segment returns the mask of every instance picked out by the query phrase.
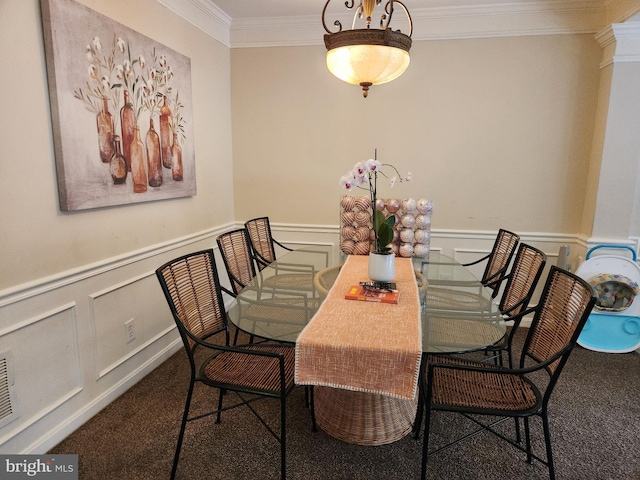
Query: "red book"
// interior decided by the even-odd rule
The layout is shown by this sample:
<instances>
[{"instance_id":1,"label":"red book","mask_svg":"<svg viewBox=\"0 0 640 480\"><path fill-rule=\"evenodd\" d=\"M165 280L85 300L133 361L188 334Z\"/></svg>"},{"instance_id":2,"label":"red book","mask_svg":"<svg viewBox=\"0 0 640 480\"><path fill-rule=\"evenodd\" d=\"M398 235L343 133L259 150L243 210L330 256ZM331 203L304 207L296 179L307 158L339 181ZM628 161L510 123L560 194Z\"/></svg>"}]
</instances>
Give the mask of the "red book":
<instances>
[{"instance_id":1,"label":"red book","mask_svg":"<svg viewBox=\"0 0 640 480\"><path fill-rule=\"evenodd\" d=\"M396 290L390 290L367 288L360 285L350 287L345 295L345 299L353 300L388 303L394 304L398 304L399 292Z\"/></svg>"}]
</instances>

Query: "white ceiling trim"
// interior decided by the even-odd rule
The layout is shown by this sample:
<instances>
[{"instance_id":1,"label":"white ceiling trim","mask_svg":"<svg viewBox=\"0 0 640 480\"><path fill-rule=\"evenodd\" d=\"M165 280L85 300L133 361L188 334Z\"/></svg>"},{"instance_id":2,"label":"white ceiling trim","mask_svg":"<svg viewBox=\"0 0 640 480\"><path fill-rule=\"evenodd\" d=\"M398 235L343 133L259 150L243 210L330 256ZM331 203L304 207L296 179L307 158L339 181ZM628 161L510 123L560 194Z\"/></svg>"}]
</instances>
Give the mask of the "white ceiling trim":
<instances>
[{"instance_id":1,"label":"white ceiling trim","mask_svg":"<svg viewBox=\"0 0 640 480\"><path fill-rule=\"evenodd\" d=\"M412 37L414 41L445 39L560 34L596 33L606 26L607 9L601 0L551 0L539 2L526 2L478 6L439 7L411 10L414 27ZM232 19L208 0L156 0L231 48L322 45L325 32L321 22L321 8L316 16L303 16ZM351 15L338 18L347 29L351 24ZM336 18L326 18L329 27ZM405 29L401 23L398 28Z\"/></svg>"},{"instance_id":2,"label":"white ceiling trim","mask_svg":"<svg viewBox=\"0 0 640 480\"><path fill-rule=\"evenodd\" d=\"M160 4L166 7L173 12L186 20L226 46L230 47L230 29L232 21L230 17L222 10L208 0L155 0Z\"/></svg>"}]
</instances>

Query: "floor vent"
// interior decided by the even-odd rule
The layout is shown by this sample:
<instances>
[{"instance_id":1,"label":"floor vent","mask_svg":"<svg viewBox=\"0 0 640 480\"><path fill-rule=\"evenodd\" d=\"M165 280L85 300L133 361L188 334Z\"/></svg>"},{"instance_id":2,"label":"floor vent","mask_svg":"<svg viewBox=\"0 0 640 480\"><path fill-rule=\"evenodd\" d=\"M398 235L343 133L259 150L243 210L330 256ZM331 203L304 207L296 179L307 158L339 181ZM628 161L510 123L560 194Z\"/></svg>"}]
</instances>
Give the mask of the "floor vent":
<instances>
[{"instance_id":1,"label":"floor vent","mask_svg":"<svg viewBox=\"0 0 640 480\"><path fill-rule=\"evenodd\" d=\"M18 416L16 409L16 404L14 394L14 378L12 364L12 356L10 351L3 352L0 352L0 428L16 419Z\"/></svg>"}]
</instances>

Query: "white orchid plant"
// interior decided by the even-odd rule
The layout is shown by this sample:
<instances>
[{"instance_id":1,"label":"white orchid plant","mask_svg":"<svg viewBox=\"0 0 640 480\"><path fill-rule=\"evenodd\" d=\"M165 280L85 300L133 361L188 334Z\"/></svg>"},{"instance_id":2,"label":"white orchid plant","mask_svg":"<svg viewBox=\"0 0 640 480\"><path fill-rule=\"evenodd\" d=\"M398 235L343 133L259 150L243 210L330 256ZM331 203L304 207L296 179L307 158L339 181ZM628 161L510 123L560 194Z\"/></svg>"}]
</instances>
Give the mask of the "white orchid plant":
<instances>
[{"instance_id":1,"label":"white orchid plant","mask_svg":"<svg viewBox=\"0 0 640 480\"><path fill-rule=\"evenodd\" d=\"M383 164L375 158L356 163L351 171L340 178L340 183L342 187L351 192L355 188L368 189L373 216L374 246L374 253L380 253L387 254L391 252L389 245L393 240L393 228L396 222L395 214L385 218L383 213L377 207L377 187L378 173L391 181L389 186L393 187L396 183L410 182L412 174L409 171L403 178L400 174L396 167L390 164ZM394 174L389 176L383 172L383 167L388 167L392 169Z\"/></svg>"}]
</instances>

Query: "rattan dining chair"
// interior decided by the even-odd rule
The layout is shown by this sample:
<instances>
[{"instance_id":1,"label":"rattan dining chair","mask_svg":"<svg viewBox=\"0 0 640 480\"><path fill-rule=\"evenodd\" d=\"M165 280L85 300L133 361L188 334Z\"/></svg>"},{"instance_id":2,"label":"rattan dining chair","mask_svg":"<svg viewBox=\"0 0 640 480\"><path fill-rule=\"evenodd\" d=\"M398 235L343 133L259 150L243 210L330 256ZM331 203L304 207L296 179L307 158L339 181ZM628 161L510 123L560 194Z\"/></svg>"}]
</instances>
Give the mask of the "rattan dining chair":
<instances>
[{"instance_id":1,"label":"rattan dining chair","mask_svg":"<svg viewBox=\"0 0 640 480\"><path fill-rule=\"evenodd\" d=\"M267 342L233 347L229 345L229 328L213 253L211 249L188 254L175 259L158 268L156 273L183 342L191 368L190 380L170 478L175 478L187 422L216 414L216 424L221 422L221 412L244 405L248 406L280 444L281 478L286 478L286 397L294 388L294 369L295 355L293 346ZM216 410L206 414L188 417L196 383L218 389L218 402ZM267 425L249 403L262 398L279 399L280 409L280 432L276 432ZM223 399L228 391L234 392L241 401L223 408ZM214 342L214 337L223 337L218 342Z\"/></svg>"},{"instance_id":2,"label":"rattan dining chair","mask_svg":"<svg viewBox=\"0 0 640 480\"><path fill-rule=\"evenodd\" d=\"M280 288L278 281L279 275L258 278L261 287L256 289L256 299L243 298L237 303L241 308L245 319L254 321L252 330L257 331L256 325L262 322L274 323L305 324L309 321L320 300L309 293L302 293L286 288ZM222 234L217 237L217 242L233 291L229 291L223 287L223 291L237 298L245 289L250 287L256 276L255 268L247 231L243 229L237 229ZM313 284L313 272L300 275L306 284ZM251 332L249 341L253 342L256 336L261 338L260 333ZM239 328L235 329L234 344L238 342Z\"/></svg>"},{"instance_id":3,"label":"rattan dining chair","mask_svg":"<svg viewBox=\"0 0 640 480\"><path fill-rule=\"evenodd\" d=\"M222 234L217 237L217 242L229 279L233 291L232 295L236 296L253 280L256 275L256 271L254 262L254 258L251 252L247 231L244 229L237 229Z\"/></svg>"},{"instance_id":4,"label":"rattan dining chair","mask_svg":"<svg viewBox=\"0 0 640 480\"><path fill-rule=\"evenodd\" d=\"M245 228L249 236L250 242L258 268L261 271L276 260L276 254L275 245L287 251L292 251L292 249L284 245L273 238L268 217L259 217L245 222Z\"/></svg>"},{"instance_id":5,"label":"rattan dining chair","mask_svg":"<svg viewBox=\"0 0 640 480\"><path fill-rule=\"evenodd\" d=\"M522 350L519 367L514 369L468 360L459 357L429 356L423 364L424 371L420 390L425 400L426 416L422 460L421 478L426 479L428 457L484 430L489 431L525 453L529 464L535 459L548 467L550 479L555 479L548 415L548 404L554 388L595 302L592 289L585 280L554 265L550 269L538 306L522 311L517 315L522 316L533 313L533 319ZM429 428L432 411L458 412L478 424L481 428L433 451L429 451ZM494 426L509 418L524 418L525 446L494 430ZM546 459L534 454L531 447L529 420L530 416L539 416L542 422L546 451ZM471 414L501 417L492 423L484 424ZM548 374L548 381L542 383L534 373L544 371Z\"/></svg>"},{"instance_id":6,"label":"rattan dining chair","mask_svg":"<svg viewBox=\"0 0 640 480\"><path fill-rule=\"evenodd\" d=\"M519 235L500 228L490 254L471 262L462 265L466 267L478 264L486 261L487 263L481 279L481 283L492 291L492 295L495 299L497 295L514 253L520 239Z\"/></svg>"},{"instance_id":7,"label":"rattan dining chair","mask_svg":"<svg viewBox=\"0 0 640 480\"><path fill-rule=\"evenodd\" d=\"M513 323L508 333L497 342L485 348L486 352L492 353L497 363L503 365L502 353L507 352L509 368L513 366L512 344L514 336L522 320L518 314L527 308L546 264L546 255L542 251L527 244L522 243L518 248L512 269L506 276L506 284L499 303L499 310L508 322L512 319Z\"/></svg>"}]
</instances>

